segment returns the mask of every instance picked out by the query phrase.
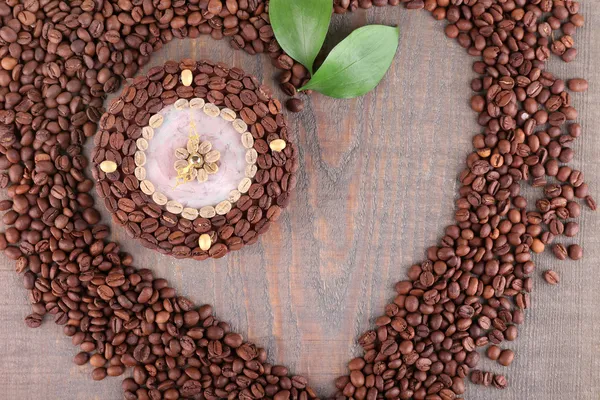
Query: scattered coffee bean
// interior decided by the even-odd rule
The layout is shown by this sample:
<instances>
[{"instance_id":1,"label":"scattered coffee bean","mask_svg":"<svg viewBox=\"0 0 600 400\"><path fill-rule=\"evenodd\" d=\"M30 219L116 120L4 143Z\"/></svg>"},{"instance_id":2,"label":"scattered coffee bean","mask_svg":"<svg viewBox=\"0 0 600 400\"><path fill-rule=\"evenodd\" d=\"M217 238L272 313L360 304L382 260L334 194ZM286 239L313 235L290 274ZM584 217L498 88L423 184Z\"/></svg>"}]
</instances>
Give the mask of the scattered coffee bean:
<instances>
[{"instance_id":1,"label":"scattered coffee bean","mask_svg":"<svg viewBox=\"0 0 600 400\"><path fill-rule=\"evenodd\" d=\"M503 366L508 366L513 363L514 357L514 353L512 350L506 349L501 352L497 362Z\"/></svg>"},{"instance_id":2,"label":"scattered coffee bean","mask_svg":"<svg viewBox=\"0 0 600 400\"><path fill-rule=\"evenodd\" d=\"M573 260L578 260L582 258L583 256L583 248L576 244L574 244L569 246L568 251L568 256Z\"/></svg>"},{"instance_id":3,"label":"scattered coffee bean","mask_svg":"<svg viewBox=\"0 0 600 400\"><path fill-rule=\"evenodd\" d=\"M568 237L572 237L576 236L579 231L579 225L575 222L569 222L565 225L564 234L564 235Z\"/></svg>"},{"instance_id":4,"label":"scattered coffee bean","mask_svg":"<svg viewBox=\"0 0 600 400\"><path fill-rule=\"evenodd\" d=\"M295 113L303 111L304 107L304 103L301 99L295 98L290 98L286 103L288 110Z\"/></svg>"},{"instance_id":5,"label":"scattered coffee bean","mask_svg":"<svg viewBox=\"0 0 600 400\"><path fill-rule=\"evenodd\" d=\"M494 387L498 389L504 389L507 387L508 383L506 377L503 375L494 375L493 382Z\"/></svg>"},{"instance_id":6,"label":"scattered coffee bean","mask_svg":"<svg viewBox=\"0 0 600 400\"><path fill-rule=\"evenodd\" d=\"M494 360L498 360L502 351L501 348L495 345L492 345L488 347L486 354L489 359Z\"/></svg>"},{"instance_id":7,"label":"scattered coffee bean","mask_svg":"<svg viewBox=\"0 0 600 400\"><path fill-rule=\"evenodd\" d=\"M571 91L576 92L583 92L587 90L588 88L588 84L587 80L583 79L572 79L568 81L568 87Z\"/></svg>"},{"instance_id":8,"label":"scattered coffee bean","mask_svg":"<svg viewBox=\"0 0 600 400\"><path fill-rule=\"evenodd\" d=\"M548 270L544 272L543 276L546 282L551 285L557 285L560 281L560 277L558 273L554 271L550 270Z\"/></svg>"}]
</instances>

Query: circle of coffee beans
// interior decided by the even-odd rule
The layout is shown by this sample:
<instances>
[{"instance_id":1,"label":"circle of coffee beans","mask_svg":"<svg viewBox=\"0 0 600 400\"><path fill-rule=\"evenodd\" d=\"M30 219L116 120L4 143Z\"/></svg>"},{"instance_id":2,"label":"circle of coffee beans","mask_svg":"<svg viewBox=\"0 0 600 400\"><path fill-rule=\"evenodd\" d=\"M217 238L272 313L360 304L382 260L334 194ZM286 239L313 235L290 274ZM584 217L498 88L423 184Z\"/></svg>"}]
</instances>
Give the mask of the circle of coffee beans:
<instances>
[{"instance_id":1,"label":"circle of coffee beans","mask_svg":"<svg viewBox=\"0 0 600 400\"><path fill-rule=\"evenodd\" d=\"M221 258L231 251L256 242L261 234L267 232L272 222L276 221L289 202L290 195L296 184L296 172L299 166L297 148L290 140L286 119L281 112L281 103L272 97L270 89L240 69L205 61L183 60L179 62L170 61L161 66L151 68L147 74L135 78L130 84L126 84L121 94L111 102L99 121L99 130L94 139L96 146L92 152L93 172L97 191L115 221L124 226L129 236L140 241L143 246L179 258L191 258L203 260L209 257ZM199 216L192 221L169 211L164 206L159 205L141 190L138 180L134 175L136 164L134 157L137 150L135 143L142 135L142 128L148 125L151 116L180 99L201 98L219 107L226 107L236 112L247 126L254 139L254 148L258 155L256 162L257 170L251 185L227 213L207 218ZM118 166L117 172L105 173L99 167L104 160L114 161ZM209 250L201 250L198 242L201 234L210 235L212 244ZM183 70L190 70L194 76L193 83L186 87L179 78ZM287 144L283 151L272 151L269 145L272 141L283 139Z\"/></svg>"},{"instance_id":2,"label":"circle of coffee beans","mask_svg":"<svg viewBox=\"0 0 600 400\"><path fill-rule=\"evenodd\" d=\"M92 364L92 378L98 380L133 369L133 376L122 381L124 399L305 399L318 397L305 377L291 374L286 367L269 363L266 350L248 342L215 317L211 305L196 306L147 269L134 268L133 258L108 239L109 228L102 224L90 193L95 184L84 175L89 163L81 150L86 139L96 133L105 94L118 90L121 78L132 78L152 54L174 38L206 36L229 40L232 46L252 54L265 53L282 72L277 81L290 97L308 78L308 71L279 49L269 22L266 0L80 1L0 1L0 180L10 199L0 202L5 230L0 236L0 248L15 263L33 307L24 321L29 327L39 328L46 316L53 318L81 351L73 358L77 365ZM333 0L335 13L403 3L408 9L426 9L437 20L448 20L444 33L478 59L472 67L479 76L473 80L471 104L483 131L472 139L475 151L467 156L466 168L462 171L454 225L447 227L439 243L426 251L427 260L409 267L408 278L395 284L397 294L371 328L358 338L364 353L348 362L348 373L335 381L335 398L374 399L453 399L463 397L467 375L473 383L503 389L509 381L505 376L475 369L481 356L479 348L494 346L488 356L507 366L518 356L504 345L516 338L530 304L535 266L531 254L550 250L560 259L583 257L582 247L554 242L560 235L576 236L581 199L592 211L597 208L581 172L567 165L574 159L573 141L583 134L569 91L584 92L589 84L580 78L565 82L544 69L553 54L570 63L579 55L573 38L584 23L579 2L570 0ZM541 189L543 196L532 204L519 194L523 181ZM301 98L285 102L294 112L303 110ZM558 275L546 274L553 285Z\"/></svg>"}]
</instances>

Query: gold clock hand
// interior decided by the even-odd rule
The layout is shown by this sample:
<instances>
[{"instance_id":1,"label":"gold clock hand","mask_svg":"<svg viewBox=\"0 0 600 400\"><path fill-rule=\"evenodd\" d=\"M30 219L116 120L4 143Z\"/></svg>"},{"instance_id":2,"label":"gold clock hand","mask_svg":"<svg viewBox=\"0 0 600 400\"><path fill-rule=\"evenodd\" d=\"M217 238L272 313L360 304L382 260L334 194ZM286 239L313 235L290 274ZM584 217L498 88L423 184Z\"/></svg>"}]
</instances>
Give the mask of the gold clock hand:
<instances>
[{"instance_id":1,"label":"gold clock hand","mask_svg":"<svg viewBox=\"0 0 600 400\"><path fill-rule=\"evenodd\" d=\"M199 136L197 132L196 125L192 114L190 109L190 135L189 133L190 138L199 138Z\"/></svg>"},{"instance_id":2,"label":"gold clock hand","mask_svg":"<svg viewBox=\"0 0 600 400\"><path fill-rule=\"evenodd\" d=\"M193 154L197 153L200 140L196 127L196 125L190 110L190 114L189 118L190 128L188 141L187 146L188 153Z\"/></svg>"},{"instance_id":3,"label":"gold clock hand","mask_svg":"<svg viewBox=\"0 0 600 400\"><path fill-rule=\"evenodd\" d=\"M187 166L183 168L178 171L178 175L176 179L176 183L175 188L179 187L181 185L186 183L190 181L189 177L190 171L193 165L194 164L190 161L189 161Z\"/></svg>"}]
</instances>

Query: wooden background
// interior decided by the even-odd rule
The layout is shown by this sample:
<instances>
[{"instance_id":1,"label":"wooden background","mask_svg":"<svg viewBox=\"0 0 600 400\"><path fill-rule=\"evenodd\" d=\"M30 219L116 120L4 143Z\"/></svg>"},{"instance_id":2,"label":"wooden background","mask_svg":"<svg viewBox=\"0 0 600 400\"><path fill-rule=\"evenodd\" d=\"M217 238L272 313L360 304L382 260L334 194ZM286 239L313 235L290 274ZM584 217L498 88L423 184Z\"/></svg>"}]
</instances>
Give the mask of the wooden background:
<instances>
[{"instance_id":1,"label":"wooden background","mask_svg":"<svg viewBox=\"0 0 600 400\"><path fill-rule=\"evenodd\" d=\"M180 293L200 303L213 303L220 318L230 321L235 329L270 351L271 361L288 365L294 371L308 376L321 395L332 394L332 380L344 371L345 363L356 353L355 338L370 325L393 295L393 285L413 262L422 260L425 248L433 244L452 220L453 204L458 188L456 177L471 146L471 137L480 130L468 105L472 60L457 44L443 37L443 24L435 22L426 12L409 12L398 7L335 17L336 40L365 23L399 24L401 28L400 49L388 76L373 93L356 100L335 100L316 95L310 98L302 115L288 115L301 149L301 167L297 192L280 222L256 245L217 261L182 262L158 255L129 240L120 227L112 232L137 259L136 265L152 268L159 277L168 278ZM598 215L585 210L578 239L586 253L580 262L560 262L548 255L537 256L539 269L556 268L563 280L558 287L547 286L536 272L533 306L518 340L510 345L518 354L510 369L483 361L481 367L506 373L511 385L505 392L468 386L467 399L538 400L600 400L600 227ZM89 377L90 367L76 367L70 360L78 352L51 321L35 331L26 328L22 319L30 312L26 295L12 263L2 256L0 270L0 399L120 399L120 378L95 382ZM576 35L580 59L569 65L554 61L549 68L560 77L584 77L591 81L590 92L573 96L585 133L575 144L577 166L584 170L593 195L600 201L599 125L600 121L600 9L587 0L583 7L587 26ZM227 43L205 39L173 42L155 56L153 65L181 57L209 58L242 67L274 86L274 70L266 57L254 57L232 50Z\"/></svg>"}]
</instances>

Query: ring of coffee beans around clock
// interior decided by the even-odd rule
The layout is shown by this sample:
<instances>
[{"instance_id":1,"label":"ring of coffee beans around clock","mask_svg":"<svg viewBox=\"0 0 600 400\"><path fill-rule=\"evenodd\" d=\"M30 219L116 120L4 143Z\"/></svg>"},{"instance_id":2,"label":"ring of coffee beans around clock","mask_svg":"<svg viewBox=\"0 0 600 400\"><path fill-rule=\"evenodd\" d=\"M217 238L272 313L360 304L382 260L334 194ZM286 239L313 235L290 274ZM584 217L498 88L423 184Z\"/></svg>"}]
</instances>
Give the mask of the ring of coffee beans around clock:
<instances>
[{"instance_id":1,"label":"ring of coffee beans around clock","mask_svg":"<svg viewBox=\"0 0 600 400\"><path fill-rule=\"evenodd\" d=\"M171 61L154 68L125 85L120 95L111 101L105 114L100 117L92 158L97 192L116 222L124 226L127 234L148 248L180 258L205 259L209 257L220 258L229 252L254 243L279 217L296 185L295 173L298 168L298 151L291 139L286 120L281 112L281 103L271 97L271 90L240 69L205 61L183 60L179 63ZM153 136L153 130L162 124L161 110L172 104L177 108L198 108L211 117L220 117L232 123L247 150L246 159L248 165L246 176L228 198L215 205L195 209L184 205L155 190L152 182L146 179L144 167L146 160L145 150Z\"/></svg>"}]
</instances>

